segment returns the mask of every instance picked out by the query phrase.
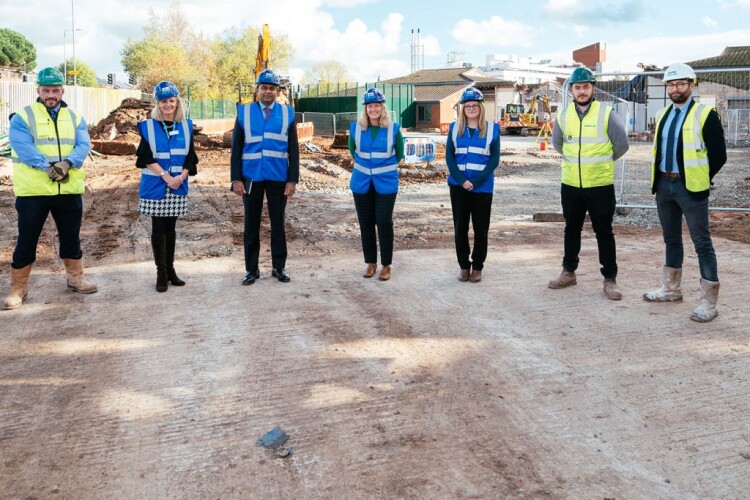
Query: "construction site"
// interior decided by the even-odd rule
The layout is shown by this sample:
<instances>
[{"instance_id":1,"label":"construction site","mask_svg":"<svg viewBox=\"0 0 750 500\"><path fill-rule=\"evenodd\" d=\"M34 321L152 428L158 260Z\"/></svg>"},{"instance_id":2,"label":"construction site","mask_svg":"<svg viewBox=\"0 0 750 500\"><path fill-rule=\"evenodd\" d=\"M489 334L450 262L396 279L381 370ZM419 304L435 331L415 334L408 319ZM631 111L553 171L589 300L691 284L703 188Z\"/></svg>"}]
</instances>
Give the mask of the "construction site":
<instances>
[{"instance_id":1,"label":"construction site","mask_svg":"<svg viewBox=\"0 0 750 500\"><path fill-rule=\"evenodd\" d=\"M220 136L196 137L199 173L191 182L191 210L178 224L177 268L188 286L161 294L153 293L154 268L149 243L150 221L137 213L139 172L133 154L93 156L89 163L82 239L89 278L99 284L99 293L85 297L67 292L53 224L47 224L38 248L28 299L19 310L3 312L0 344L1 488L5 497L150 498L194 497L571 498L736 498L749 489L750 437L748 430L748 313L743 305L750 276L750 215L743 212L712 212L711 220L722 280L720 316L708 326L687 320L699 294L696 257L688 251L684 304L645 304L640 294L658 283L664 250L655 210L619 210L615 223L623 300L615 304L602 296L595 237L586 225L578 287L552 291L545 285L560 267L563 231L560 222L534 222L534 213L559 211L559 154L540 150L531 138L503 139L490 232L490 251L482 284L458 283L443 147L439 144L435 163L403 167L395 217L396 253L390 282L364 280L357 219L348 185L352 162L347 150L331 149L332 137L314 137L317 153L301 145L301 182L287 209L290 284L283 285L270 278L270 255L261 255L261 278L253 287L242 287L242 202L229 191L229 152ZM717 207L746 204L750 181L746 149L731 149L711 200ZM0 284L4 289L16 234L10 160L1 160L0 175ZM127 101L92 130L92 140L135 144L134 125L148 110ZM255 442L277 426L288 438L283 447L268 450ZM636 143L628 154L632 164L647 163L651 146ZM267 253L267 221L264 217L264 248Z\"/></svg>"},{"instance_id":2,"label":"construction site","mask_svg":"<svg viewBox=\"0 0 750 500\"><path fill-rule=\"evenodd\" d=\"M665 248L650 186L653 120L664 84L654 75L619 81L596 97L619 108L632 142L625 159L617 162L615 231L622 301L610 301L603 294L596 239L589 223L585 223L577 286L555 291L546 284L561 271L564 223L560 212L561 156L548 145L555 113L565 102L565 87L550 84L520 85L482 77L463 68L420 72L382 83L398 119L412 120L405 129L416 159L399 166L399 188L394 215L395 249L392 280L365 279L360 232L349 182L354 167L345 131L358 110L359 86L328 96L325 105L309 96L294 101L299 108L300 181L286 208L289 284L271 277L270 230L265 208L261 231L260 279L243 287L243 203L230 189L231 120L195 122L197 175L190 178L190 211L177 222L176 269L188 285L156 294L150 218L138 213L140 172L136 167L137 123L149 116L154 101L131 97L89 126L93 149L88 160L81 240L88 279L98 284L98 294L69 293L54 224L48 219L38 245L27 297L21 308L0 312L0 498L744 498L750 490L750 314L743 304L750 292L750 158L742 125L728 128L728 160L711 191L710 225L722 277L717 319L704 325L688 319L700 296L698 260L685 227L684 302L645 303L642 293L660 284ZM501 124L500 166L496 169L488 254L481 283L459 282L445 154L445 126L454 119L456 96L470 84L485 89L488 118ZM0 156L0 289L6 290L17 231L12 160ZM726 81L719 72L703 95L725 114L737 117L737 99L726 99ZM268 64L260 42L257 68ZM332 104L353 107L324 113Z\"/></svg>"}]
</instances>

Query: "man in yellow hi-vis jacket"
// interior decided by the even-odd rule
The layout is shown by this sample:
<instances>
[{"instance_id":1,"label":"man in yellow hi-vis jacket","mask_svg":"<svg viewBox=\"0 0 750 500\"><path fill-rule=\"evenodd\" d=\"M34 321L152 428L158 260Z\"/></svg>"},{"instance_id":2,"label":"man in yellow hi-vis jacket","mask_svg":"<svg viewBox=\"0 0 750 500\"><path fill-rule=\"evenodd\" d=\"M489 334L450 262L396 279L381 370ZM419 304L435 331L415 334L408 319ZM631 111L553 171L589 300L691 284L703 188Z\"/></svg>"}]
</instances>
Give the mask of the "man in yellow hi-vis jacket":
<instances>
[{"instance_id":1,"label":"man in yellow hi-vis jacket","mask_svg":"<svg viewBox=\"0 0 750 500\"><path fill-rule=\"evenodd\" d=\"M552 138L553 148L563 156L562 165L561 203L565 220L564 251L561 275L548 283L549 288L557 289L575 285L581 245L581 233L587 211L596 236L605 296L612 300L620 300L622 295L616 282L618 269L616 261L616 247L612 224L616 203L614 184L614 164L629 148L627 134L621 121L612 108L594 100L596 78L588 68L580 67L574 70L569 80L574 101L557 116Z\"/></svg>"},{"instance_id":2,"label":"man in yellow hi-vis jacket","mask_svg":"<svg viewBox=\"0 0 750 500\"><path fill-rule=\"evenodd\" d=\"M686 64L678 63L667 68L663 79L672 104L657 113L652 168L652 193L656 193L656 202L666 249L665 262L662 272L663 282L661 287L643 294L644 300L651 302L673 302L682 300L681 283L683 258L682 219L684 215L698 258L701 278L701 300L689 318L698 322L709 322L719 315L716 306L719 290L718 265L710 234L708 211L709 194L713 178L726 162L727 156L723 130L718 113L712 107L696 102L691 96L697 82L694 70Z\"/></svg>"},{"instance_id":3,"label":"man in yellow hi-vis jacket","mask_svg":"<svg viewBox=\"0 0 750 500\"><path fill-rule=\"evenodd\" d=\"M3 302L4 309L13 309L19 307L28 294L28 284L31 268L36 259L37 244L47 217L51 213L58 231L60 244L59 255L64 261L68 279L68 288L78 293L95 293L98 287L86 280L81 262L82 254L79 235L83 211L82 207L85 173L81 168L90 148L90 140L85 120L70 109L62 99L64 78L61 72L54 68L46 68L39 72L37 79L38 100L14 114L10 124L9 136L13 166L13 182L18 218L18 237L12 260L10 274L10 292Z\"/></svg>"}]
</instances>

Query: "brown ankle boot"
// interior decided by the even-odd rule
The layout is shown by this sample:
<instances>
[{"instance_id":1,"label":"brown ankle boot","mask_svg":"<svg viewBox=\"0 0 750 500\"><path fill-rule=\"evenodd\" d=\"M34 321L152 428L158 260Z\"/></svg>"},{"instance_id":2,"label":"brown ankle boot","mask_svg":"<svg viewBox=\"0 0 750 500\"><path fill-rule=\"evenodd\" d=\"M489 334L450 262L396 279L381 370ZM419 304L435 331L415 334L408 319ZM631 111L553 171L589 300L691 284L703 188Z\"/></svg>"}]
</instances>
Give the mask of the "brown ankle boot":
<instances>
[{"instance_id":1,"label":"brown ankle boot","mask_svg":"<svg viewBox=\"0 0 750 500\"><path fill-rule=\"evenodd\" d=\"M469 281L470 277L470 270L468 269L461 269L459 274L458 279L461 282L465 282Z\"/></svg>"},{"instance_id":2,"label":"brown ankle boot","mask_svg":"<svg viewBox=\"0 0 750 500\"><path fill-rule=\"evenodd\" d=\"M386 266L384 265L381 269L381 271L379 275L379 280L382 281L386 281L390 279L391 275L391 266Z\"/></svg>"},{"instance_id":3,"label":"brown ankle boot","mask_svg":"<svg viewBox=\"0 0 750 500\"><path fill-rule=\"evenodd\" d=\"M552 289L558 289L568 287L576 284L576 276L574 271L568 271L563 269L558 278L557 278L548 282L548 287Z\"/></svg>"},{"instance_id":4,"label":"brown ankle boot","mask_svg":"<svg viewBox=\"0 0 750 500\"><path fill-rule=\"evenodd\" d=\"M377 264L372 263L368 263L367 266L365 273L363 275L364 278L372 278L375 274L377 268Z\"/></svg>"},{"instance_id":5,"label":"brown ankle boot","mask_svg":"<svg viewBox=\"0 0 750 500\"><path fill-rule=\"evenodd\" d=\"M482 271L480 270L472 269L471 273L470 278L469 277L470 282L475 283L481 282L482 276Z\"/></svg>"}]
</instances>

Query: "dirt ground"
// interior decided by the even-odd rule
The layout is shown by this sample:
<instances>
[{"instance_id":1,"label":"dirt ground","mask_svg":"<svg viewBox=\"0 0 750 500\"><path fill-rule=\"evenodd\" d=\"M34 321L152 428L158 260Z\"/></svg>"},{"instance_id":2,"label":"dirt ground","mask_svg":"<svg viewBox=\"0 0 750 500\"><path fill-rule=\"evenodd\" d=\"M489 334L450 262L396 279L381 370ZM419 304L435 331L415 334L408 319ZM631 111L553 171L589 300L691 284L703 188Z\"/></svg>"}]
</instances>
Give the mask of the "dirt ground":
<instances>
[{"instance_id":1,"label":"dirt ground","mask_svg":"<svg viewBox=\"0 0 750 500\"><path fill-rule=\"evenodd\" d=\"M750 489L750 349L744 299L750 292L750 214L718 211L711 216L722 280L719 318L707 326L687 320L698 299L697 260L687 239L683 304L647 305L639 295L657 284L664 249L653 210L626 210L615 220L623 301L608 302L602 294L594 234L586 227L577 287L550 291L545 284L558 273L562 250L562 224L532 222L535 211L559 211L559 158L554 152L505 148L493 206L490 252L482 284L458 283L444 165L404 169L395 215L396 251L392 281L364 280L358 227L348 184L351 161L319 140L324 153L304 153L299 192L287 205L290 284L271 280L266 221L259 283L242 288L242 203L229 189L228 150L200 150L199 175L191 180L190 214L178 222L178 270L189 285L157 295L149 243L150 221L136 213L139 174L132 157L95 158L89 165L82 239L89 276L101 289L87 297L67 292L51 220L41 238L28 301L20 309L0 313L0 498L743 498ZM7 290L9 264L16 234L9 161L0 163L0 289ZM733 149L718 201L748 200L748 152ZM290 437L286 458L256 445L256 439L278 424Z\"/></svg>"}]
</instances>

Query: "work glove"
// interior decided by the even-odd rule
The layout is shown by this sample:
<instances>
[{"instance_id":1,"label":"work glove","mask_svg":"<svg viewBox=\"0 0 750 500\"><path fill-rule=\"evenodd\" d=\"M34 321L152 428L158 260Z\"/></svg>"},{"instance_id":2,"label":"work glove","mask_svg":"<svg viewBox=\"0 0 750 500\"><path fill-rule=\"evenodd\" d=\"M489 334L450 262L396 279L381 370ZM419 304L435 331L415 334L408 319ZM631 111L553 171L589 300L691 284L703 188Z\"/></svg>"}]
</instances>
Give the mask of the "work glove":
<instances>
[{"instance_id":1,"label":"work glove","mask_svg":"<svg viewBox=\"0 0 750 500\"><path fill-rule=\"evenodd\" d=\"M55 163L51 165L48 175L51 180L56 181L60 183L64 183L68 182L69 178L68 172L72 165L67 161L63 160Z\"/></svg>"}]
</instances>

